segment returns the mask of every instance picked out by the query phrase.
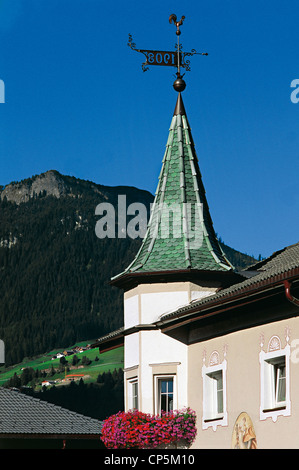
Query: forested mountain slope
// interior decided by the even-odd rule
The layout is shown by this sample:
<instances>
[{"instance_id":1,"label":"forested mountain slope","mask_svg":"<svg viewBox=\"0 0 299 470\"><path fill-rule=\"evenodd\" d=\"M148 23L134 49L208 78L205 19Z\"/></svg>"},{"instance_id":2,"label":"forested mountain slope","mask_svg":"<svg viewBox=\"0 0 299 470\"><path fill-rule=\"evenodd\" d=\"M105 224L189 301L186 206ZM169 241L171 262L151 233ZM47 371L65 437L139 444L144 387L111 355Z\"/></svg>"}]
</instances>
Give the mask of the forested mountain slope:
<instances>
[{"instance_id":1,"label":"forested mountain slope","mask_svg":"<svg viewBox=\"0 0 299 470\"><path fill-rule=\"evenodd\" d=\"M127 206L135 202L143 203L149 209L153 197L149 192L130 187L107 187L60 174L54 170L17 183L13 183L1 189L0 194L0 337L5 343L7 365L21 362L24 357L28 357L60 347L66 347L87 338L97 338L123 325L123 313L122 292L109 285L110 278L119 273L132 261L140 245L140 239L124 238L109 238L99 239L95 233L96 222L100 218L94 214L97 205L106 201L117 207L118 195L126 195ZM236 267L240 268L252 263L254 259L227 247L227 254L233 264L237 260Z\"/></svg>"}]
</instances>

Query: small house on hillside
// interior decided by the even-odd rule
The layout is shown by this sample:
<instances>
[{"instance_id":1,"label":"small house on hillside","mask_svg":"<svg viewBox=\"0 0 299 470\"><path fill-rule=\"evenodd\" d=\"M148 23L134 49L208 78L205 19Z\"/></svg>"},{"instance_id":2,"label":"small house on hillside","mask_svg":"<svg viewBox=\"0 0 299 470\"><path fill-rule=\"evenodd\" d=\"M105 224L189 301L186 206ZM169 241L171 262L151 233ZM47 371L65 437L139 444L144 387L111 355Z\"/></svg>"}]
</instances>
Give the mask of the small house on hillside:
<instances>
[{"instance_id":1,"label":"small house on hillside","mask_svg":"<svg viewBox=\"0 0 299 470\"><path fill-rule=\"evenodd\" d=\"M64 356L69 356L74 354L74 351L72 350L65 350L63 353Z\"/></svg>"},{"instance_id":2,"label":"small house on hillside","mask_svg":"<svg viewBox=\"0 0 299 470\"><path fill-rule=\"evenodd\" d=\"M49 386L55 385L56 381L55 381L45 380L47 381L43 381L41 385L43 386L41 387L46 386L46 387Z\"/></svg>"}]
</instances>

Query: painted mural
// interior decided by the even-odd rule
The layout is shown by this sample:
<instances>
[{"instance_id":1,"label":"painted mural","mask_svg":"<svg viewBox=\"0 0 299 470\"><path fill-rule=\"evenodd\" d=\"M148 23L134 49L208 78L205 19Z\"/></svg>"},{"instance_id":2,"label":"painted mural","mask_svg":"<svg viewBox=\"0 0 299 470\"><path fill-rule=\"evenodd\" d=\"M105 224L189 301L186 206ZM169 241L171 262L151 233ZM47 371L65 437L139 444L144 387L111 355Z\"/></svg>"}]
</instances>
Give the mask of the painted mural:
<instances>
[{"instance_id":1,"label":"painted mural","mask_svg":"<svg viewBox=\"0 0 299 470\"><path fill-rule=\"evenodd\" d=\"M246 412L242 412L236 420L234 427L232 438L232 449L257 449L257 441L252 421L248 414Z\"/></svg>"}]
</instances>

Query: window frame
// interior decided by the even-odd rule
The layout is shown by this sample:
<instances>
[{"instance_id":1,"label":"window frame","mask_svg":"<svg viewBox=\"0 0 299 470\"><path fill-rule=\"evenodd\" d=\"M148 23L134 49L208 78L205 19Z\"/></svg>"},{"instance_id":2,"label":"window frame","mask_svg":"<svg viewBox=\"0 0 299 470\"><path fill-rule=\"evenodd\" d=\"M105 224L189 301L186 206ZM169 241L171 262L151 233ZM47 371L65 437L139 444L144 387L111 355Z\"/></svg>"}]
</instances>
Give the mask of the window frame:
<instances>
[{"instance_id":1,"label":"window frame","mask_svg":"<svg viewBox=\"0 0 299 470\"><path fill-rule=\"evenodd\" d=\"M275 422L278 416L289 416L291 413L290 388L290 346L288 345L283 349L279 349L265 353L262 349L259 356L260 364L260 420L264 420L269 417ZM279 400L278 398L280 377L278 372L283 365L284 369L284 400Z\"/></svg>"},{"instance_id":2,"label":"window frame","mask_svg":"<svg viewBox=\"0 0 299 470\"><path fill-rule=\"evenodd\" d=\"M139 382L137 377L133 377L135 378L128 379L128 394L129 410L138 410L139 408ZM136 408L136 403L133 402L137 399L137 406Z\"/></svg>"},{"instance_id":3,"label":"window frame","mask_svg":"<svg viewBox=\"0 0 299 470\"><path fill-rule=\"evenodd\" d=\"M281 406L285 405L286 401L286 371L285 356L283 356L284 361L276 364L273 364L274 368L274 384L275 390L274 397L275 403L277 406ZM281 390L281 385L283 382L283 391L284 399L280 399L279 394L280 396Z\"/></svg>"},{"instance_id":4,"label":"window frame","mask_svg":"<svg viewBox=\"0 0 299 470\"><path fill-rule=\"evenodd\" d=\"M155 412L157 415L161 415L161 385L160 385L163 380L167 381L172 380L172 389L173 403L172 410L175 410L177 407L177 403L176 382L176 374L158 374L154 376L154 395L155 399L154 400Z\"/></svg>"},{"instance_id":5,"label":"window frame","mask_svg":"<svg viewBox=\"0 0 299 470\"><path fill-rule=\"evenodd\" d=\"M226 377L227 367L227 362L225 359L222 363L207 367L204 365L202 369L203 387L203 404L202 427L204 430L211 426L215 431L218 426L227 426L227 381ZM221 373L222 383L221 393L222 399L222 409L219 411L219 391L218 386L219 382L218 378Z\"/></svg>"}]
</instances>

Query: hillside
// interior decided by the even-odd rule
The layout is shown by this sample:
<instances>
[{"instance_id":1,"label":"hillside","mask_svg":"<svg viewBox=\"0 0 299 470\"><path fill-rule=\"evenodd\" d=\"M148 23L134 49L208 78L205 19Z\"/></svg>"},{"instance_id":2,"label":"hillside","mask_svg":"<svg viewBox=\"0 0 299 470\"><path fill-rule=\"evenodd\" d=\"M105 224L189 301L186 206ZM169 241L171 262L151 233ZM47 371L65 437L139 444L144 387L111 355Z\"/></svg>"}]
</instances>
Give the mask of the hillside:
<instances>
[{"instance_id":1,"label":"hillside","mask_svg":"<svg viewBox=\"0 0 299 470\"><path fill-rule=\"evenodd\" d=\"M18 364L8 367L0 366L0 386L7 386L20 389L24 387L32 387L35 391L39 391L44 387L69 385L73 381L77 382L81 379L86 383L96 383L99 375L110 371L111 373L115 370L123 369L124 356L123 347L100 353L98 348L90 347L90 343L80 351L80 349L86 342L76 344L76 351L74 348L68 348L67 352L63 349L56 350L25 360Z\"/></svg>"},{"instance_id":2,"label":"hillside","mask_svg":"<svg viewBox=\"0 0 299 470\"><path fill-rule=\"evenodd\" d=\"M97 338L123 325L123 307L122 292L109 285L110 278L124 269L132 260L140 245L140 239L122 238L109 238L99 239L95 234L95 226L99 217L95 215L95 209L99 203L108 202L117 207L118 195L125 195L127 203L142 202L148 209L154 198L149 192L130 187L109 187L63 175L54 170L19 182L14 182L0 189L0 338L4 340L6 351L6 365L21 363L23 359L91 338ZM239 269L252 263L254 259L223 245L231 261Z\"/></svg>"}]
</instances>

